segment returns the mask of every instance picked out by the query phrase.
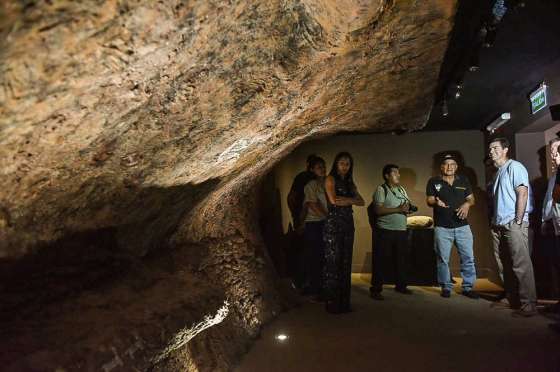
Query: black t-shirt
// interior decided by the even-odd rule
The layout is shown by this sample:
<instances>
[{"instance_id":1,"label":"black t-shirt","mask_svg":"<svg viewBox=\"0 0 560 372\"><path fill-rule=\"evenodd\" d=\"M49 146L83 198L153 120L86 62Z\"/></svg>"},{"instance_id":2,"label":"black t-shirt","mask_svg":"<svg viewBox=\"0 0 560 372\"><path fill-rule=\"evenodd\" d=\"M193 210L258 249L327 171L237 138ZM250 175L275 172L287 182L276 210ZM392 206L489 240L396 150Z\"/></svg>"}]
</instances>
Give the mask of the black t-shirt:
<instances>
[{"instance_id":1,"label":"black t-shirt","mask_svg":"<svg viewBox=\"0 0 560 372\"><path fill-rule=\"evenodd\" d=\"M466 197L472 194L472 190L467 178L456 174L452 185L443 180L441 176L434 177L429 180L426 187L426 192L427 196L433 196L438 198L448 205L448 209L438 206L434 206L434 220L435 226L450 228L454 228L464 226L468 224L467 219L461 220L456 214L456 210L466 201Z\"/></svg>"},{"instance_id":2,"label":"black t-shirt","mask_svg":"<svg viewBox=\"0 0 560 372\"><path fill-rule=\"evenodd\" d=\"M556 185L560 185L560 169L558 170L557 170L556 174L555 183Z\"/></svg>"}]
</instances>

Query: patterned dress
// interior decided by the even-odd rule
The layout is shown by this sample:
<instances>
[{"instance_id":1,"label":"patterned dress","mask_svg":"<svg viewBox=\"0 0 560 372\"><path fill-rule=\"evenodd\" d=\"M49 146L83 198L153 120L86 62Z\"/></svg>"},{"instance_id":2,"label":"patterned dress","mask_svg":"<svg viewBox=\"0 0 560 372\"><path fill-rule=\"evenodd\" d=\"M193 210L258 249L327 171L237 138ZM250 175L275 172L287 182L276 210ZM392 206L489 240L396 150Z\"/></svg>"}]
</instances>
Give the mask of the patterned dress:
<instances>
[{"instance_id":1,"label":"patterned dress","mask_svg":"<svg viewBox=\"0 0 560 372\"><path fill-rule=\"evenodd\" d=\"M329 203L324 233L325 247L325 257L324 280L326 303L326 311L333 313L341 313L350 311L351 269L354 235L354 226L352 206L336 206ZM352 182L335 177L335 193L337 197L355 197L355 188Z\"/></svg>"}]
</instances>

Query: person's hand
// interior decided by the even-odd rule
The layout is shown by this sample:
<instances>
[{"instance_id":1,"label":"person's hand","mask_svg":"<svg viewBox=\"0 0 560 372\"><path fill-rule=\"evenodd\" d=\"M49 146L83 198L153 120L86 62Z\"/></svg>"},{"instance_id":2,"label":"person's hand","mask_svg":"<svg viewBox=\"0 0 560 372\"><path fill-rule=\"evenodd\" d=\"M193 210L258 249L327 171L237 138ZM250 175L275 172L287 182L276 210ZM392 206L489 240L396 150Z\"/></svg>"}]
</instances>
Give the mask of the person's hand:
<instances>
[{"instance_id":1,"label":"person's hand","mask_svg":"<svg viewBox=\"0 0 560 372\"><path fill-rule=\"evenodd\" d=\"M461 219L465 219L467 218L470 206L468 203L463 203L460 207L456 209L456 215Z\"/></svg>"},{"instance_id":2,"label":"person's hand","mask_svg":"<svg viewBox=\"0 0 560 372\"><path fill-rule=\"evenodd\" d=\"M352 199L347 197L336 197L335 200L335 205L340 206L351 206L352 204Z\"/></svg>"},{"instance_id":3,"label":"person's hand","mask_svg":"<svg viewBox=\"0 0 560 372\"><path fill-rule=\"evenodd\" d=\"M540 231L541 235L548 235L549 230L547 222L543 221L540 226Z\"/></svg>"},{"instance_id":4,"label":"person's hand","mask_svg":"<svg viewBox=\"0 0 560 372\"><path fill-rule=\"evenodd\" d=\"M405 214L408 214L410 210L410 204L406 202L402 204L401 203L400 208L399 206L401 212Z\"/></svg>"},{"instance_id":5,"label":"person's hand","mask_svg":"<svg viewBox=\"0 0 560 372\"><path fill-rule=\"evenodd\" d=\"M449 206L442 201L439 197L437 197L435 198L437 206L444 208L449 208Z\"/></svg>"}]
</instances>

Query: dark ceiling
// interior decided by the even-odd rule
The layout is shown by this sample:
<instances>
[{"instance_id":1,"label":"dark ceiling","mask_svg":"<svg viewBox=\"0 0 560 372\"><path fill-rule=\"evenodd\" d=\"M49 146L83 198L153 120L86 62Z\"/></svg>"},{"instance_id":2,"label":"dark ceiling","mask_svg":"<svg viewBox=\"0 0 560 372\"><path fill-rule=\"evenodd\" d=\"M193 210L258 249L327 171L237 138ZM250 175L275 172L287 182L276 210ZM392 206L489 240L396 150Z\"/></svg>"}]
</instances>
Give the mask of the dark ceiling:
<instances>
[{"instance_id":1,"label":"dark ceiling","mask_svg":"<svg viewBox=\"0 0 560 372\"><path fill-rule=\"evenodd\" d=\"M506 2L508 9L502 20L498 23L495 42L491 48L482 47L477 53L476 43L477 33L483 21L488 19L494 1L486 0L460 0L455 26L447 53L440 73L439 88L436 94L436 102L425 130L454 130L481 129L502 112L510 111L515 105L524 104L528 105L527 95L542 82L546 71L555 67L560 75L560 0L529 0L513 2ZM478 55L480 68L474 72L467 71L473 54ZM461 98L455 99L456 82L463 80ZM445 95L449 114L444 117L442 113L442 99ZM521 3L525 6L514 6Z\"/></svg>"}]
</instances>

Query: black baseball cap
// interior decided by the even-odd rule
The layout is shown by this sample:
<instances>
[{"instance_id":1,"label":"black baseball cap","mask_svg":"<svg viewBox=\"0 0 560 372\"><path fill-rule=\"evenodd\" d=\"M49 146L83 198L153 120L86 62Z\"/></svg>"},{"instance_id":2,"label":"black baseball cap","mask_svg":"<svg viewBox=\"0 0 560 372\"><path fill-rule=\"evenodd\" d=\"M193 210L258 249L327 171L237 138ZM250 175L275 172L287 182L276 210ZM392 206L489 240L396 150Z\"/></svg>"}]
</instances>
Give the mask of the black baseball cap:
<instances>
[{"instance_id":1,"label":"black baseball cap","mask_svg":"<svg viewBox=\"0 0 560 372\"><path fill-rule=\"evenodd\" d=\"M452 154L446 154L442 156L440 164L442 164L446 161L448 160L452 160L456 162L457 164L457 158Z\"/></svg>"}]
</instances>

